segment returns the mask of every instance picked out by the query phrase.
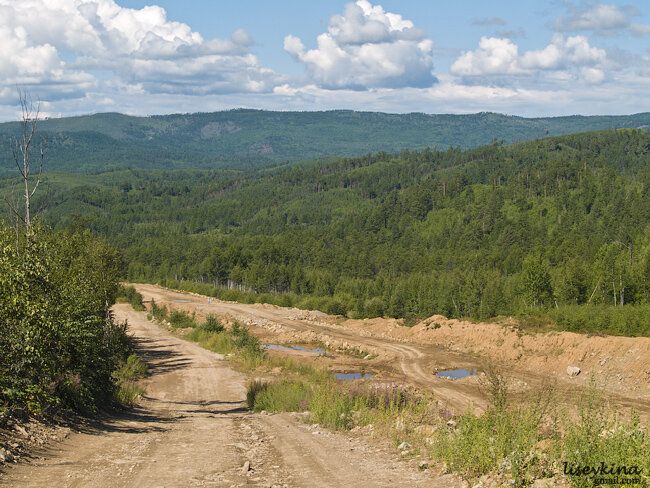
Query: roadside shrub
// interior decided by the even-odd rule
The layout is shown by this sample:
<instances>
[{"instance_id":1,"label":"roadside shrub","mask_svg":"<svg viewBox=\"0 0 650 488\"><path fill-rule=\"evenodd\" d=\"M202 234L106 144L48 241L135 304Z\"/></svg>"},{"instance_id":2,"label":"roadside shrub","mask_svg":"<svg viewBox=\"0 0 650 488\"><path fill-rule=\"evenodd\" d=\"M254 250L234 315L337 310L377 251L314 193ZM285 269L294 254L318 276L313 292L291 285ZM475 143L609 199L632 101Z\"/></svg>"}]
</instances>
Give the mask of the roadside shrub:
<instances>
[{"instance_id":1,"label":"roadside shrub","mask_svg":"<svg viewBox=\"0 0 650 488\"><path fill-rule=\"evenodd\" d=\"M201 328L209 332L221 332L224 330L224 326L220 322L217 316L213 314L208 314L204 323L201 324Z\"/></svg>"},{"instance_id":2,"label":"roadside shrub","mask_svg":"<svg viewBox=\"0 0 650 488\"><path fill-rule=\"evenodd\" d=\"M335 380L331 379L320 384L315 390L313 396L310 402L310 409L313 419L317 422L331 428L342 430L350 428L352 424L352 412L354 405L354 400Z\"/></svg>"},{"instance_id":3,"label":"roadside shrub","mask_svg":"<svg viewBox=\"0 0 650 488\"><path fill-rule=\"evenodd\" d=\"M120 405L129 406L135 405L146 391L138 382L140 379L144 378L147 372L147 365L134 353L128 356L113 373L113 377L116 383L117 387L114 393L114 401Z\"/></svg>"},{"instance_id":4,"label":"roadside shrub","mask_svg":"<svg viewBox=\"0 0 650 488\"><path fill-rule=\"evenodd\" d=\"M135 311L144 311L145 309L142 296L133 286L128 286L120 285L118 289L117 295L116 302L128 303L132 306Z\"/></svg>"},{"instance_id":5,"label":"roadside shrub","mask_svg":"<svg viewBox=\"0 0 650 488\"><path fill-rule=\"evenodd\" d=\"M91 412L100 403L110 400L115 388L112 372L129 351L130 346L124 325L115 323L108 308L114 301L117 294L121 265L121 255L117 250L92 237L88 231L69 230L57 233L36 224L28 244L24 239L17 243L14 229L0 226L0 359L0 408L21 408L37 412L53 407L62 407Z\"/></svg>"},{"instance_id":6,"label":"roadside shrub","mask_svg":"<svg viewBox=\"0 0 650 488\"><path fill-rule=\"evenodd\" d=\"M307 384L299 380L283 380L273 383L266 383L256 391L252 391L254 409L259 411L264 410L270 412L293 411L299 411L304 410L309 403L310 390ZM249 396L247 392L247 402Z\"/></svg>"},{"instance_id":7,"label":"roadside shrub","mask_svg":"<svg viewBox=\"0 0 650 488\"><path fill-rule=\"evenodd\" d=\"M159 307L152 298L151 303L151 314L155 320L159 321L166 320L168 316L168 311L166 306Z\"/></svg>"},{"instance_id":8,"label":"roadside shrub","mask_svg":"<svg viewBox=\"0 0 650 488\"><path fill-rule=\"evenodd\" d=\"M197 325L194 319L194 316L190 316L187 312L178 310L173 310L169 316L168 320L173 328L195 328Z\"/></svg>"},{"instance_id":9,"label":"roadside shrub","mask_svg":"<svg viewBox=\"0 0 650 488\"><path fill-rule=\"evenodd\" d=\"M650 439L646 430L641 428L639 416L633 412L630 418L621 418L607 404L602 393L592 385L579 401L579 415L578 420L567 425L561 459L569 469L577 467L599 467L603 461L608 467L635 466L643 470L641 487L650 482ZM594 486L593 476L575 475L569 474L569 478L574 486L582 488ZM630 476L630 478L639 478L639 476Z\"/></svg>"},{"instance_id":10,"label":"roadside shrub","mask_svg":"<svg viewBox=\"0 0 650 488\"><path fill-rule=\"evenodd\" d=\"M257 380L253 380L247 385L246 401L248 408L252 410L255 408L255 402L258 395L266 390L269 384L266 382Z\"/></svg>"}]
</instances>

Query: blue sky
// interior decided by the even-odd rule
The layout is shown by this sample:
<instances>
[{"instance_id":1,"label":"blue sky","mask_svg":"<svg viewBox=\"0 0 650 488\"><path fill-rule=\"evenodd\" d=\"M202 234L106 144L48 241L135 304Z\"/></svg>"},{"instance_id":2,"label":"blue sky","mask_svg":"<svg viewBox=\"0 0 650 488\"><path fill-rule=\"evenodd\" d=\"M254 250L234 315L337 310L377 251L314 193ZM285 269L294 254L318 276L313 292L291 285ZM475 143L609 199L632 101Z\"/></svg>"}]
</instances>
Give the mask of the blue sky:
<instances>
[{"instance_id":1,"label":"blue sky","mask_svg":"<svg viewBox=\"0 0 650 488\"><path fill-rule=\"evenodd\" d=\"M650 111L650 5L642 1L499 1L459 0L455 2L372 0L311 2L243 0L235 3L203 0L170 1L112 0L0 0L0 120L16 118L16 86L23 86L42 100L42 111L52 116L111 111L138 114L208 111L242 107L288 110L356 109L393 112L462 113L489 111L528 116L579 114L619 114Z\"/></svg>"}]
</instances>

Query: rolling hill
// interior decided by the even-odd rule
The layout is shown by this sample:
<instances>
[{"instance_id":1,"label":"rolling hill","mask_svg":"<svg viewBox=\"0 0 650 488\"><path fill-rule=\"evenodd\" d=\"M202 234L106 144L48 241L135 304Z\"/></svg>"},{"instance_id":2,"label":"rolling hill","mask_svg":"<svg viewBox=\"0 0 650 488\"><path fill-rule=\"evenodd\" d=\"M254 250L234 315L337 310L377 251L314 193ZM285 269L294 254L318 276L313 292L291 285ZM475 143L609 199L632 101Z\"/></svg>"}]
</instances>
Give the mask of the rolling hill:
<instances>
[{"instance_id":1,"label":"rolling hill","mask_svg":"<svg viewBox=\"0 0 650 488\"><path fill-rule=\"evenodd\" d=\"M222 112L136 117L112 113L44 120L39 123L39 133L48 139L46 170L82 173L92 173L124 168L151 169L248 169L271 166L283 163L334 156L356 156L379 152L397 153L405 149L422 149L426 147L446 149L450 146L474 148L497 139L509 144L552 135L616 128L646 128L650 126L650 113L622 116L578 116L543 118L526 118L489 113L462 115L394 114L346 111L308 112L279 112L240 109ZM0 123L0 176L10 174L14 166L9 145L10 136L18 133L19 126L16 122Z\"/></svg>"}]
</instances>

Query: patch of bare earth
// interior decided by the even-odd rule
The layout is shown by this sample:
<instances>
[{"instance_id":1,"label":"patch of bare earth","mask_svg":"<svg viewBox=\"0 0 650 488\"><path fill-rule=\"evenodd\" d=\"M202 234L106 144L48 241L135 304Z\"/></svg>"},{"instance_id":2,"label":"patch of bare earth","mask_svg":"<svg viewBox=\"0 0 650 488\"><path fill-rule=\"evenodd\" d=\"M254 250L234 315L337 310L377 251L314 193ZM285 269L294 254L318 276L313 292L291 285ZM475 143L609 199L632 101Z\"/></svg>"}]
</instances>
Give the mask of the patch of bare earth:
<instances>
[{"instance_id":1,"label":"patch of bare earth","mask_svg":"<svg viewBox=\"0 0 650 488\"><path fill-rule=\"evenodd\" d=\"M511 377L514 390L521 394L550 381L555 382L559 391L570 400L574 393L594 382L604 389L613 406L636 409L646 420L650 415L650 337L634 338L610 336L602 337L563 332L529 333L521 331L507 323L476 323L433 316L411 327L404 327L401 320L380 318L359 320L347 320L315 311L308 311L265 304L245 304L221 301L195 294L175 292L155 285L135 285L146 300L154 299L160 305L195 313L199 319L212 312L228 321L237 320L246 324L266 344L299 343L321 344L333 351L347 351L354 354L342 354L334 358L312 358L308 360L331 367L335 371L363 370L375 374L375 379L408 383L434 392L437 398L453 409L464 411L470 404L479 409L486 407L485 394L481 391L479 376L472 376L459 380L451 380L438 377L437 372L458 368L484 368L489 364L499 367ZM579 368L580 374L571 376L566 372L569 366ZM301 354L284 351L275 354ZM367 355L359 357L359 350Z\"/></svg>"},{"instance_id":2,"label":"patch of bare earth","mask_svg":"<svg viewBox=\"0 0 650 488\"><path fill-rule=\"evenodd\" d=\"M384 442L368 443L365 437L332 432L303 423L296 414L267 415L248 411L244 405L247 376L233 370L221 355L210 352L179 338L147 320L145 312L134 312L127 304L114 307L117 320L127 320L137 342L139 352L148 365L150 373L146 380L147 396L137 408L84 425L80 425L59 442L45 442L31 453L31 461L5 466L0 478L0 486L25 487L194 487L281 486L302 487L321 486L344 487L352 486L371 487L416 486L459 487L468 485L453 475L438 476L433 470L419 471L415 463L400 461L396 451Z\"/></svg>"}]
</instances>

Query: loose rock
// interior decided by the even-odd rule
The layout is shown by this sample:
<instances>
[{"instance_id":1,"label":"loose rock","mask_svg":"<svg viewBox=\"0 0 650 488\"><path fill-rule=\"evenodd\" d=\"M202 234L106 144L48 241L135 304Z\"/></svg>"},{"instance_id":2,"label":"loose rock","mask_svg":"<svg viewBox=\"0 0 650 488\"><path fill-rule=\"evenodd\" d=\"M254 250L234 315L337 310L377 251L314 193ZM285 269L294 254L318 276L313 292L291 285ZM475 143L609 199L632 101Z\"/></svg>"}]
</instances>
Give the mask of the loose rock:
<instances>
[{"instance_id":1,"label":"loose rock","mask_svg":"<svg viewBox=\"0 0 650 488\"><path fill-rule=\"evenodd\" d=\"M574 377L578 376L581 372L581 370L579 367L573 366L568 366L567 369L567 373L570 377Z\"/></svg>"}]
</instances>

